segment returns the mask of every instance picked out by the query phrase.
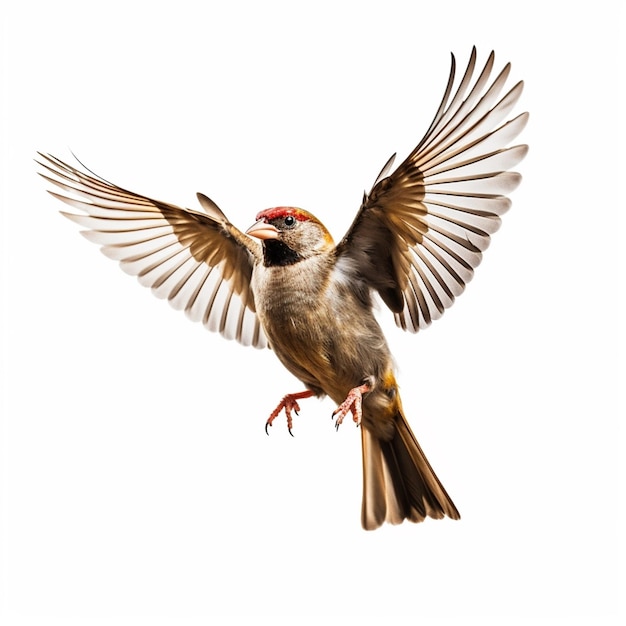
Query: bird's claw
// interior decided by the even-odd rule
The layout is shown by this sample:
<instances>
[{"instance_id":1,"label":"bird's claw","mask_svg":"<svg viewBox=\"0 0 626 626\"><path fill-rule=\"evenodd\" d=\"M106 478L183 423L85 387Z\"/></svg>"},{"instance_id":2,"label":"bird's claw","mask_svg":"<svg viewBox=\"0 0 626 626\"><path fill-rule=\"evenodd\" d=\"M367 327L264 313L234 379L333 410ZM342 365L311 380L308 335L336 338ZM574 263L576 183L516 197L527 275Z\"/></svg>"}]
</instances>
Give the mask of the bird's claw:
<instances>
[{"instance_id":1,"label":"bird's claw","mask_svg":"<svg viewBox=\"0 0 626 626\"><path fill-rule=\"evenodd\" d=\"M315 394L311 391L305 391L297 393L285 395L278 405L270 415L265 425L265 431L267 435L269 435L268 428L271 427L274 420L283 409L287 419L287 425L289 434L293 437L292 428L293 424L292 417L292 410L298 417L299 415L300 408L297 400L309 397Z\"/></svg>"},{"instance_id":2,"label":"bird's claw","mask_svg":"<svg viewBox=\"0 0 626 626\"><path fill-rule=\"evenodd\" d=\"M335 424L336 431L338 430L348 412L352 412L354 422L356 423L357 427L361 424L362 416L362 398L363 394L371 390L370 386L367 383L350 390L346 398L332 413L332 417L337 417Z\"/></svg>"}]
</instances>

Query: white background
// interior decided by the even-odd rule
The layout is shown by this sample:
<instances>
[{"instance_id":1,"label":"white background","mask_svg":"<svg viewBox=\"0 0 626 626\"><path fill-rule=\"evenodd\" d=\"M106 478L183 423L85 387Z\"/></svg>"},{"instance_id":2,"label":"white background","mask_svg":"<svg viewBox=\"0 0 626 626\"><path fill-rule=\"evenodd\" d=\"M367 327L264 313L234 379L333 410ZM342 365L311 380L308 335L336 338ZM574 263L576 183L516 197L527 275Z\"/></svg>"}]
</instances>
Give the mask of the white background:
<instances>
[{"instance_id":1,"label":"white background","mask_svg":"<svg viewBox=\"0 0 626 626\"><path fill-rule=\"evenodd\" d=\"M618 129L625 106L617 91L623 74L615 41L624 36L612 1L592 4L472 2L205 2L90 4L62 0L3 9L3 337L2 528L3 624L179 624L277 621L320 623L321 617L380 623L397 615L422 624L617 623L619 510L625 484L619 480L618 383L617 309L624 280L616 265L624 195ZM511 60L514 78L527 81L519 109L532 112L522 139L532 150L519 169L525 177L472 285L441 321L417 336L402 334L381 311L399 367L404 404L413 428L464 519L361 531L359 431L347 423L335 434L329 401L305 400L291 439L281 420L266 437L264 421L283 393L301 389L270 352L243 348L191 323L125 275L57 213L63 206L47 194L32 159L38 149L71 161L70 149L97 174L133 190L195 209L197 190L212 197L240 229L249 227L260 209L281 204L300 205L319 216L339 239L377 173L392 151L406 156L427 128L443 93L452 50L463 68L474 43L483 61L493 47L499 67Z\"/></svg>"}]
</instances>

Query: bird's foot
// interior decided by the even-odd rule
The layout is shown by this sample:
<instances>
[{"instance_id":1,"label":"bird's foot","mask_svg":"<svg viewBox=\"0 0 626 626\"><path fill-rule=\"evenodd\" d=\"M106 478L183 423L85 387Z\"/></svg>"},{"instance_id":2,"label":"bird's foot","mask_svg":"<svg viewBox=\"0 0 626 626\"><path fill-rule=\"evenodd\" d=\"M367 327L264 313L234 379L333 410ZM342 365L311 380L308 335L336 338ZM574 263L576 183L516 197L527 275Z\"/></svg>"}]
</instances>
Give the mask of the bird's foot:
<instances>
[{"instance_id":1,"label":"bird's foot","mask_svg":"<svg viewBox=\"0 0 626 626\"><path fill-rule=\"evenodd\" d=\"M361 425L362 413L362 395L372 390L369 384L364 384L350 390L344 402L337 407L333 412L332 417L337 416L335 426L337 430L343 421L348 412L352 411L353 419L357 426Z\"/></svg>"},{"instance_id":2,"label":"bird's foot","mask_svg":"<svg viewBox=\"0 0 626 626\"><path fill-rule=\"evenodd\" d=\"M298 416L300 408L297 400L301 399L308 398L314 395L313 391L308 390L298 393L285 395L269 417L266 423L265 428L266 434L270 435L267 428L271 427L274 420L279 414L284 409L287 420L287 423L289 434L293 436L292 431L292 410Z\"/></svg>"}]
</instances>

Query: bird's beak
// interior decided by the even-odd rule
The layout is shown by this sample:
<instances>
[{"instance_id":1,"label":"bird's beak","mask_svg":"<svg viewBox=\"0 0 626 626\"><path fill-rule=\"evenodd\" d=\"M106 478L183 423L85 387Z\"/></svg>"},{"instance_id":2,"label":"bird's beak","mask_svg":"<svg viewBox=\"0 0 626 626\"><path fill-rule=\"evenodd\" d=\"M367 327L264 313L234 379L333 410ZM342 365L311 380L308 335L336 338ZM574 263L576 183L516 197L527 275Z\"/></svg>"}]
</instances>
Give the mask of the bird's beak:
<instances>
[{"instance_id":1,"label":"bird's beak","mask_svg":"<svg viewBox=\"0 0 626 626\"><path fill-rule=\"evenodd\" d=\"M279 234L278 229L272 225L267 223L263 220L259 220L245 232L248 235L250 235L262 240L271 239L277 239Z\"/></svg>"}]
</instances>

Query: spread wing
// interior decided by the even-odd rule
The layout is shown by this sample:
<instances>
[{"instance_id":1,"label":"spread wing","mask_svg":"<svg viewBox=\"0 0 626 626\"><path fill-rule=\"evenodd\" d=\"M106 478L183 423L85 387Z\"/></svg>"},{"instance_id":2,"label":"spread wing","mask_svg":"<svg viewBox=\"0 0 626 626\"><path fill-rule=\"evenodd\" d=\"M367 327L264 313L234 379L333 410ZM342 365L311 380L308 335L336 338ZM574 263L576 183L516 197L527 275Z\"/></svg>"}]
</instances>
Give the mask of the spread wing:
<instances>
[{"instance_id":1,"label":"spread wing","mask_svg":"<svg viewBox=\"0 0 626 626\"><path fill-rule=\"evenodd\" d=\"M96 176L70 166L53 156L41 154L44 179L61 189L63 193L49 192L54 196L82 213L62 213L67 217L87 229L81 233L89 240L99 245L105 255L120 262L122 269L132 275L136 275L141 284L150 288L158 297L167 299L177 309L182 309L193 321L200 321L210 330L219 332L226 337L260 348L267 346L267 340L255 311L255 305L250 283L253 266L261 257L260 245L233 226L215 204L205 196L198 194L198 198L206 213L188 210L125 190Z\"/></svg>"},{"instance_id":2,"label":"spread wing","mask_svg":"<svg viewBox=\"0 0 626 626\"><path fill-rule=\"evenodd\" d=\"M419 144L399 167L388 176L394 156L388 161L362 205L353 223L337 249L338 266L378 292L394 314L397 326L415 332L427 326L451 305L470 279L490 241L490 236L500 227L500 217L511 205L508 194L516 188L522 177L517 173L508 171L526 155L526 145L506 147L524 128L528 117L527 112L503 122L521 95L523 83L519 82L501 97L510 69L510 63L490 82L494 59L493 51L480 73L475 79L476 51L474 47L464 75L451 99L455 75L455 60L453 55L450 75L443 99L430 127Z\"/></svg>"}]
</instances>

